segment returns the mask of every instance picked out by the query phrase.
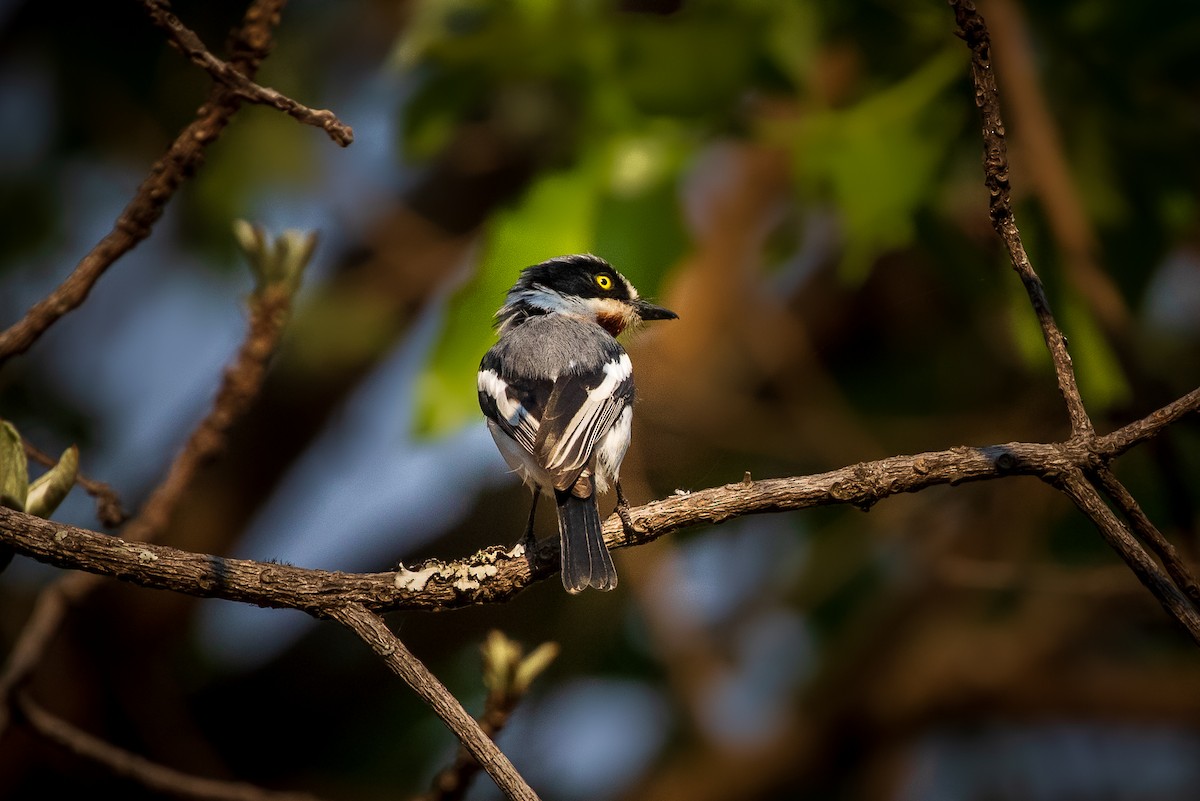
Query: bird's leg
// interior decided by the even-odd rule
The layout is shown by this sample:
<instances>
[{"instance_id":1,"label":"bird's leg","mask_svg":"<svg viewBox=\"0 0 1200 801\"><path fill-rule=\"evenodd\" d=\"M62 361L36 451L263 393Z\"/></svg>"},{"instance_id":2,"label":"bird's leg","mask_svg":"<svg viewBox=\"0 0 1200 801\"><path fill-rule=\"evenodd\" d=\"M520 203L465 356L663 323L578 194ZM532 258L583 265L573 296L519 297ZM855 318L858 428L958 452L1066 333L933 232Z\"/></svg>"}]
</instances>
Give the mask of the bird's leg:
<instances>
[{"instance_id":1,"label":"bird's leg","mask_svg":"<svg viewBox=\"0 0 1200 801\"><path fill-rule=\"evenodd\" d=\"M534 534L534 528L536 512L539 496L538 488L534 488L532 498L531 507L525 531L520 543L524 547L526 555L532 560L536 550L536 538Z\"/></svg>"},{"instance_id":2,"label":"bird's leg","mask_svg":"<svg viewBox=\"0 0 1200 801\"><path fill-rule=\"evenodd\" d=\"M614 485L617 498L616 512L622 522L627 542L632 544L633 536L636 532L629 510L630 506L621 486L619 480L615 480Z\"/></svg>"}]
</instances>

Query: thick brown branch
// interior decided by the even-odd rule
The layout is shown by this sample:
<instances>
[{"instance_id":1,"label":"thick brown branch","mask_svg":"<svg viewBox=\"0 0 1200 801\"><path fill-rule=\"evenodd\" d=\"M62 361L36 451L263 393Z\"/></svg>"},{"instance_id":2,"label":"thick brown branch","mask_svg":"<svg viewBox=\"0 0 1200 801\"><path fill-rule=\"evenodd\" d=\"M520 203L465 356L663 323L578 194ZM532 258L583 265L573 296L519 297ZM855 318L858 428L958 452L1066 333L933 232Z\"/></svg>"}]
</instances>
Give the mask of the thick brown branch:
<instances>
[{"instance_id":1,"label":"thick brown branch","mask_svg":"<svg viewBox=\"0 0 1200 801\"><path fill-rule=\"evenodd\" d=\"M976 101L982 119L985 183L989 192L990 214L993 226L1008 250L1013 267L1021 279L1031 302L1051 356L1059 388L1067 407L1074 437L1093 434L1093 426L1084 406L1077 384L1066 340L1053 317L1041 279L1034 270L1022 243L1012 210L1005 126L1000 111L999 94L991 64L990 38L985 23L970 0L949 0L955 12L959 36L965 40L971 51L971 69Z\"/></svg>"},{"instance_id":2,"label":"thick brown branch","mask_svg":"<svg viewBox=\"0 0 1200 801\"><path fill-rule=\"evenodd\" d=\"M0 509L0 540L34 558L57 566L125 579L145 586L272 607L318 610L332 604L360 604L375 612L415 609L440 610L507 600L533 582L553 574L558 564L557 542L544 541L531 559L520 550L489 549L454 563L433 561L387 573L347 574L185 552L148 543L143 544ZM1098 469L1133 446L1162 432L1167 426L1200 409L1199 388L1171 404L1108 435L1089 441L1051 444L1013 443L983 447L963 447L856 464L818 475L743 482L669 497L629 511L635 530L629 537L615 515L605 522L605 536L611 547L643 544L687 526L718 523L740 516L840 504L868 508L885 497L937 485L994 479L1017 474L1054 478L1074 471Z\"/></svg>"},{"instance_id":3,"label":"thick brown branch","mask_svg":"<svg viewBox=\"0 0 1200 801\"><path fill-rule=\"evenodd\" d=\"M305 124L324 129L333 141L344 147L353 142L353 130L339 120L331 110L312 109L272 89L257 84L231 64L213 55L198 36L188 28L171 12L169 3L164 0L142 0L154 22L168 33L173 45L191 61L207 71L214 79L226 86L244 100L273 107Z\"/></svg>"},{"instance_id":4,"label":"thick brown branch","mask_svg":"<svg viewBox=\"0 0 1200 801\"><path fill-rule=\"evenodd\" d=\"M326 611L326 615L348 627L372 647L375 652L384 659L389 668L406 682L454 733L463 745L489 774L504 793L514 801L537 801L538 797L516 770L508 759L483 732L478 724L441 683L404 645L378 616L358 604L339 604Z\"/></svg>"},{"instance_id":5,"label":"thick brown branch","mask_svg":"<svg viewBox=\"0 0 1200 801\"><path fill-rule=\"evenodd\" d=\"M531 560L519 549L487 549L459 562L443 563L434 561L388 573L343 574L254 561L195 554L149 543L137 543L0 508L0 539L33 558L52 564L125 579L145 586L272 607L298 608L317 612L332 605L359 604L378 612L411 609L437 610L507 600L534 581L553 574L558 564L557 542L545 540ZM688 526L719 523L743 515L777 512L848 503L864 509L891 495L921 490L931 486L999 478L1016 474L1054 476L1083 466L1096 467L1098 456L1084 447L1070 444L1012 443L981 448L958 448L857 464L819 475L736 483L690 493L683 493L629 510L635 530L628 538L615 514L605 524L605 536L611 547L642 544Z\"/></svg>"},{"instance_id":6,"label":"thick brown branch","mask_svg":"<svg viewBox=\"0 0 1200 801\"><path fill-rule=\"evenodd\" d=\"M162 765L108 743L81 730L44 709L22 692L15 697L17 708L23 720L41 736L78 755L102 765L115 774L129 779L152 791L183 798L202 799L206 801L316 801L316 797L306 793L274 792L245 783L214 780L187 774Z\"/></svg>"}]
</instances>

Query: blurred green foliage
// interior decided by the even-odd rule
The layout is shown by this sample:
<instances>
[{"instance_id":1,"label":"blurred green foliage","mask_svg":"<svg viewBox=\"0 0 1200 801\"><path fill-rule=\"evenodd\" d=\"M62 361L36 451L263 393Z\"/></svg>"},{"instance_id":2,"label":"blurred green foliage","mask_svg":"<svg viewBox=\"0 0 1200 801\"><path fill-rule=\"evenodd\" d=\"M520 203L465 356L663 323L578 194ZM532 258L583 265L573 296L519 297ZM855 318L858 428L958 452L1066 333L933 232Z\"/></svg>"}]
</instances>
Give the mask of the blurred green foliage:
<instances>
[{"instance_id":1,"label":"blurred green foliage","mask_svg":"<svg viewBox=\"0 0 1200 801\"><path fill-rule=\"evenodd\" d=\"M450 302L442 332L418 394L416 429L423 433L441 433L472 419L474 366L491 336L483 324L500 305L519 268L565 252L595 252L611 260L649 295L690 244L681 218L682 185L699 150L725 136L784 144L791 152L798 200L831 204L841 211L846 243L841 272L847 281L862 282L881 253L913 244L917 217L928 209L970 112L954 89L962 77L966 53L943 40L937 51L910 53L911 72L836 104L811 93L823 22L819 4L784 2L696 2L672 14L622 13L611 3L546 3L434 0L422 3L395 52L396 64L417 78L418 86L404 113L405 153L418 160L444 151L460 125L483 120L533 152L542 169L515 204L488 222L475 277ZM762 116L761 105L774 96L798 102L804 113L780 120ZM914 13L928 31L946 23L943 9L933 8Z\"/></svg>"},{"instance_id":2,"label":"blurred green foliage","mask_svg":"<svg viewBox=\"0 0 1200 801\"><path fill-rule=\"evenodd\" d=\"M180 542L228 553L344 399L441 289L445 270L469 260L472 270L445 300L440 330L419 385L415 429L430 436L480 421L472 386L478 359L494 338L488 322L521 267L564 252L590 251L611 259L649 297L694 277L678 266L705 244L692 207L713 151L729 144L775 150L789 205L763 220L762 253L739 251L752 292L715 298L731 305L664 393L644 393L645 498L726 481L811 472L888 452L1061 435L1066 423L1031 305L987 223L978 127L963 49L946 4L872 0L424 0L290 5L260 82L361 124L353 115L380 98L351 85L386 59L403 88L381 112L400 120L396 153L419 178L393 205L324 158L376 158L368 124L350 152L268 108L241 110L153 235L202 254L161 269L228 269L237 263L228 223L283 195L285 212L318 194L362 201L329 215L330 257L309 279L285 348L288 369L272 371L255 416L232 437L233 453L205 476L204 514L180 514ZM1091 704L1114 719L1161 721L1172 704L1151 696L1158 688L1187 704L1195 687L1142 672L1134 657L1093 663L1096 652L1149 630L1173 649L1181 640L1139 587L1074 591L1072 569L1114 565L1116 559L1071 505L1031 478L1007 480L892 498L868 514L832 507L777 520L804 575L773 596L769 588L716 624L696 624L722 672L734 666L738 640L762 614L782 609L808 616L820 649L803 671L825 671L824 681L772 700L812 728L802 790L743 793L745 797L880 797L852 787L878 759L894 767L898 743L943 736L942 725L985 725L1007 713L1066 720ZM1025 4L1028 55L1096 240L1095 255L1131 313L1131 329L1114 338L1068 275L1062 246L1034 186L1037 166L1013 148L1014 203L1024 240L1069 339L1082 392L1103 431L1200 384L1200 327L1158 326L1148 295L1170 253L1196 252L1200 203L1200 76L1193 67L1200 11L1185 5L1149 8L1121 0ZM66 24L57 5L22 3L12 15L0 62L49 64L24 91L35 99L3 132L39 134L0 150L0 212L8 222L0 263L0 310L19 316L7 290L30 258L58 247L71 255L35 278L49 286L91 245L96 206L105 225L204 97L210 80L167 45L135 3L76 8ZM228 680L242 695L210 679L189 711L212 737L232 773L297 788L338 772L394 796L398 774L417 786L448 757L449 735L363 653L324 629L273 662ZM565 652L544 679L561 683L577 674L632 676L684 705L663 683L676 656L658 647L653 604L623 593L567 600L549 581L505 605L404 619L404 637L475 710L482 704L476 648L485 631L502 624L529 644L558 638ZM75 665L104 665L68 677L112 711L112 727L160 712L143 691L162 679L162 657L139 649L177 645L193 614L133 597L125 606L85 608L81 631L130 630L127 648L90 635L96 650L63 650ZM1124 456L1117 467L1150 516L1193 554L1200 447L1195 425L1183 420L1166 438ZM114 413L56 386L46 343L0 374L4 412L39 440L64 430L93 458ZM482 491L464 520L416 556L453 554L514 538L527 510L526 493ZM305 729L349 733L330 742L332 759L262 759L254 744ZM173 9L216 48L245 3L177 0ZM690 532L627 556L652 570L663 551L694 552L731 536L728 528ZM127 356L97 334L74 354L109 371ZM458 228L429 212L422 190L474 210ZM245 727L235 723L262 696L305 699ZM716 586L732 560L710 558L709 572L685 564L683 587ZM1011 581L944 575L943 559L1011 571ZM685 751L701 726L674 709L670 750ZM135 293L111 302L102 334L147 304ZM981 617L1012 628L991 652L977 648ZM1012 88L1000 81L1011 143L1021 143ZM187 765L199 737L185 729L167 763ZM915 687L929 692L898 725L892 705ZM475 198L470 179L491 172L504 187ZM708 274L687 289L717 293L735 285ZM129 448L119 461L163 462L166 453ZM409 562L409 530L396 523L395 552ZM122 179L88 184L81 162ZM1069 682L1098 672L1118 678L1091 688ZM747 554L767 535L746 520ZM16 632L26 602L4 604ZM109 676L125 676L126 698L111 689ZM138 742L171 742L149 726ZM198 381L180 348L180 375ZM347 444L347 466L364 455Z\"/></svg>"}]
</instances>

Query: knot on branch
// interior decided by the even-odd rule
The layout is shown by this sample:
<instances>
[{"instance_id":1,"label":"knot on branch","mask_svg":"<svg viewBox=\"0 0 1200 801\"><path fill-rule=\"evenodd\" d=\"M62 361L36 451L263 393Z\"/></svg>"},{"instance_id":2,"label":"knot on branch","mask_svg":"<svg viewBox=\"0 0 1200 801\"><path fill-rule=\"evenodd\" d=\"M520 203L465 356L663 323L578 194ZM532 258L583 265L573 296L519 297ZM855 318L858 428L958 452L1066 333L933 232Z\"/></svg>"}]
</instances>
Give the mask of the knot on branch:
<instances>
[{"instance_id":1,"label":"knot on branch","mask_svg":"<svg viewBox=\"0 0 1200 801\"><path fill-rule=\"evenodd\" d=\"M1022 459L1008 447L1003 445L987 447L983 449L984 456L989 459L998 474L1003 475L1027 471L1028 467Z\"/></svg>"},{"instance_id":2,"label":"knot on branch","mask_svg":"<svg viewBox=\"0 0 1200 801\"><path fill-rule=\"evenodd\" d=\"M865 512L870 510L884 495L892 494L887 487L883 486L878 476L860 465L855 469L851 478L835 482L829 487L829 496L836 501L847 503Z\"/></svg>"}]
</instances>

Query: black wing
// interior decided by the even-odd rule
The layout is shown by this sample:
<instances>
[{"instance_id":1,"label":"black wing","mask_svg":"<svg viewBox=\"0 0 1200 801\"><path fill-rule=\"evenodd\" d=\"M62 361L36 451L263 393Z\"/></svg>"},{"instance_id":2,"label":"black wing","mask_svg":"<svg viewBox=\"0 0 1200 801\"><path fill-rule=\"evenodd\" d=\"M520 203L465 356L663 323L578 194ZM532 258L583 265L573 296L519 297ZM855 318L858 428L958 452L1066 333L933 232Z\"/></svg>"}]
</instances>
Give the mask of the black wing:
<instances>
[{"instance_id":1,"label":"black wing","mask_svg":"<svg viewBox=\"0 0 1200 801\"><path fill-rule=\"evenodd\" d=\"M607 431L633 397L632 367L628 355L618 348L612 359L593 371L560 375L555 382L540 419L533 452L553 480L555 489L565 490L571 486L590 459L594 446Z\"/></svg>"},{"instance_id":2,"label":"black wing","mask_svg":"<svg viewBox=\"0 0 1200 801\"><path fill-rule=\"evenodd\" d=\"M482 361L477 380L478 398L482 412L529 453L535 454L535 442L539 432L539 424L544 408L552 393L554 385L550 380L523 380L512 377L505 377L500 374L500 366L489 355Z\"/></svg>"}]
</instances>

